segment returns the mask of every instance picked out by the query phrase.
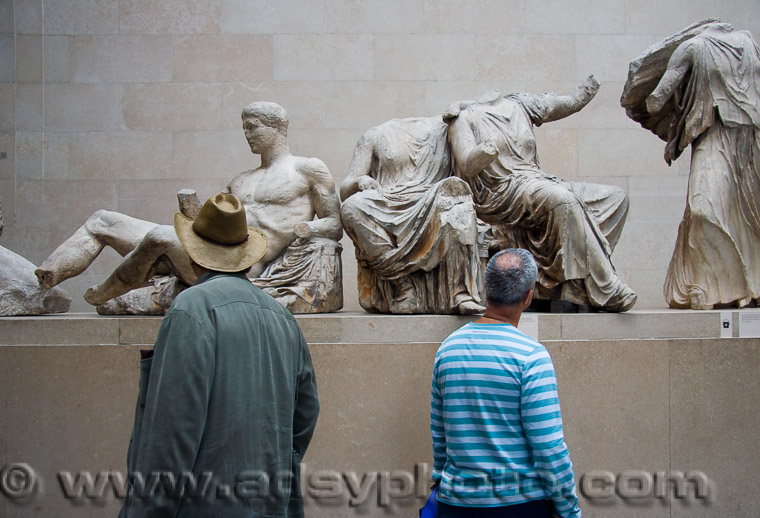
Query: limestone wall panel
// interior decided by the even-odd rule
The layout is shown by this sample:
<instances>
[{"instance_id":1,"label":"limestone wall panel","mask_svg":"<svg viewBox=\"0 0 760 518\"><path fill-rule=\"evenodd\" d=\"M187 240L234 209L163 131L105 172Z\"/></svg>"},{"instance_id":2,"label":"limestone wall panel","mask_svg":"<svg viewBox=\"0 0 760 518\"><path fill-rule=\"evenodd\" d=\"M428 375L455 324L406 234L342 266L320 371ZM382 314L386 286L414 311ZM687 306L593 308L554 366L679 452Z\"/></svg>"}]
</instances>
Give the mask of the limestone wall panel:
<instances>
[{"instance_id":1,"label":"limestone wall panel","mask_svg":"<svg viewBox=\"0 0 760 518\"><path fill-rule=\"evenodd\" d=\"M476 37L471 35L404 34L406 35L376 35L376 80L418 81L465 80L472 79L478 75L478 70L473 56L476 52Z\"/></svg>"},{"instance_id":2,"label":"limestone wall panel","mask_svg":"<svg viewBox=\"0 0 760 518\"><path fill-rule=\"evenodd\" d=\"M424 0L366 0L359 2L352 0L325 0L324 9L325 28L327 32L334 33L417 33L422 32L424 15Z\"/></svg>"},{"instance_id":3,"label":"limestone wall panel","mask_svg":"<svg viewBox=\"0 0 760 518\"><path fill-rule=\"evenodd\" d=\"M301 34L295 35L282 34L273 36L274 80L280 81L375 80L376 46L376 37L372 35L332 34Z\"/></svg>"},{"instance_id":4,"label":"limestone wall panel","mask_svg":"<svg viewBox=\"0 0 760 518\"><path fill-rule=\"evenodd\" d=\"M119 34L119 0L44 0L44 28L46 34Z\"/></svg>"},{"instance_id":5,"label":"limestone wall panel","mask_svg":"<svg viewBox=\"0 0 760 518\"><path fill-rule=\"evenodd\" d=\"M68 36L52 36L46 35L43 39L43 79L45 83L67 83L71 81L70 50L69 42L71 38Z\"/></svg>"},{"instance_id":6,"label":"limestone wall panel","mask_svg":"<svg viewBox=\"0 0 760 518\"><path fill-rule=\"evenodd\" d=\"M44 142L43 132L16 132L15 139L15 175L16 179L35 180L43 179L44 173L43 164Z\"/></svg>"},{"instance_id":7,"label":"limestone wall panel","mask_svg":"<svg viewBox=\"0 0 760 518\"><path fill-rule=\"evenodd\" d=\"M73 36L70 43L71 63L71 81L79 83L165 82L171 80L171 63L172 53L171 38L167 36L143 35L138 36L126 35L88 36Z\"/></svg>"},{"instance_id":8,"label":"limestone wall panel","mask_svg":"<svg viewBox=\"0 0 760 518\"><path fill-rule=\"evenodd\" d=\"M275 2L267 0L221 0L221 21L222 33L249 34L266 34L317 33L324 32L324 0L282 0Z\"/></svg>"},{"instance_id":9,"label":"limestone wall panel","mask_svg":"<svg viewBox=\"0 0 760 518\"><path fill-rule=\"evenodd\" d=\"M477 64L477 78L483 80L544 80L549 76L554 81L574 81L576 77L576 62L575 37L560 35L527 35L506 34L502 35L477 35L474 57Z\"/></svg>"},{"instance_id":10,"label":"limestone wall panel","mask_svg":"<svg viewBox=\"0 0 760 518\"><path fill-rule=\"evenodd\" d=\"M119 13L120 33L125 34L208 34L219 33L221 29L221 0L121 0L119 4Z\"/></svg>"},{"instance_id":11,"label":"limestone wall panel","mask_svg":"<svg viewBox=\"0 0 760 518\"><path fill-rule=\"evenodd\" d=\"M473 33L480 34L492 33L497 34L524 33L523 12L525 0L424 0L425 32L449 34Z\"/></svg>"},{"instance_id":12,"label":"limestone wall panel","mask_svg":"<svg viewBox=\"0 0 760 518\"><path fill-rule=\"evenodd\" d=\"M124 85L103 83L95 84L56 83L45 86L45 130L51 132L113 131L121 129L123 125L121 106Z\"/></svg>"},{"instance_id":13,"label":"limestone wall panel","mask_svg":"<svg viewBox=\"0 0 760 518\"><path fill-rule=\"evenodd\" d=\"M137 83L125 85L122 106L125 125L130 130L209 130L220 129L221 122L222 89L219 83Z\"/></svg>"},{"instance_id":14,"label":"limestone wall panel","mask_svg":"<svg viewBox=\"0 0 760 518\"><path fill-rule=\"evenodd\" d=\"M0 34L0 83L13 83L15 80L15 55L14 34Z\"/></svg>"},{"instance_id":15,"label":"limestone wall panel","mask_svg":"<svg viewBox=\"0 0 760 518\"><path fill-rule=\"evenodd\" d=\"M176 82L191 81L221 82L232 81L264 81L272 79L272 47L271 36L241 35L208 35L175 36L172 41L172 80Z\"/></svg>"},{"instance_id":16,"label":"limestone wall panel","mask_svg":"<svg viewBox=\"0 0 760 518\"><path fill-rule=\"evenodd\" d=\"M44 126L43 115L43 106L44 94L43 85L38 83L17 83L15 95L15 126L17 131L42 131Z\"/></svg>"}]
</instances>

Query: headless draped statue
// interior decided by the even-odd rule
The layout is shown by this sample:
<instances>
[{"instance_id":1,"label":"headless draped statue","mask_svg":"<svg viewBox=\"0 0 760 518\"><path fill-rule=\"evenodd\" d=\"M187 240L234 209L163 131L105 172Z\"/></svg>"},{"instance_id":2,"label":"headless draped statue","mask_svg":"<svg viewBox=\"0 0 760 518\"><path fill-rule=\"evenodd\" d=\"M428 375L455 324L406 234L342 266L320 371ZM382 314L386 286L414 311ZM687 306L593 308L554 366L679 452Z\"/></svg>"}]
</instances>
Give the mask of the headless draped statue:
<instances>
[{"instance_id":1,"label":"headless draped statue","mask_svg":"<svg viewBox=\"0 0 760 518\"><path fill-rule=\"evenodd\" d=\"M679 157L684 149L691 146L691 162L686 205L664 285L664 297L671 308L710 309L716 305L742 307L757 301L760 296L760 144L760 50L748 31L735 31L731 25L709 20L694 25L649 48L644 55L632 63L621 102L629 116L666 141L665 159L668 164Z\"/></svg>"},{"instance_id":2,"label":"headless draped statue","mask_svg":"<svg viewBox=\"0 0 760 518\"><path fill-rule=\"evenodd\" d=\"M569 116L583 108L597 92L599 85L592 76L569 95L543 94L515 94L504 96L497 92L488 92L480 101L455 103L444 117L450 123L448 134L457 175L467 181L472 191L475 209L480 219L494 226L502 247L519 247L531 251L537 261L539 272L535 292L535 298L561 302L572 307L597 308L606 311L627 311L635 304L636 295L617 275L611 261L611 255L622 231L628 210L628 200L625 191L611 186L567 181L543 171L539 164L533 127Z\"/></svg>"},{"instance_id":3,"label":"headless draped statue","mask_svg":"<svg viewBox=\"0 0 760 518\"><path fill-rule=\"evenodd\" d=\"M280 105L268 102L257 102L246 107L242 112L243 129L252 152L261 155L261 167L238 174L224 190L237 196L245 206L248 224L262 230L268 238L268 247L264 256L249 272L252 282L266 291L295 313L318 313L336 311L342 307L342 282L339 239L342 235L338 200L332 175L321 160L291 155L287 142L288 115ZM86 291L85 299L103 313L163 314L176 294L196 280L190 262L171 225L160 225L109 211L97 211L77 232L55 250L36 272L41 286L51 287L84 271L105 246L111 246L125 258L106 281Z\"/></svg>"},{"instance_id":4,"label":"headless draped statue","mask_svg":"<svg viewBox=\"0 0 760 518\"><path fill-rule=\"evenodd\" d=\"M394 119L367 131L357 143L349 169L340 191L343 202L341 214L344 227L354 243L359 267L358 282L360 304L368 311L387 313L471 314L483 311L481 304L482 281L477 242L477 222L470 191L466 183L452 175L451 159L447 139L447 126L439 117Z\"/></svg>"}]
</instances>

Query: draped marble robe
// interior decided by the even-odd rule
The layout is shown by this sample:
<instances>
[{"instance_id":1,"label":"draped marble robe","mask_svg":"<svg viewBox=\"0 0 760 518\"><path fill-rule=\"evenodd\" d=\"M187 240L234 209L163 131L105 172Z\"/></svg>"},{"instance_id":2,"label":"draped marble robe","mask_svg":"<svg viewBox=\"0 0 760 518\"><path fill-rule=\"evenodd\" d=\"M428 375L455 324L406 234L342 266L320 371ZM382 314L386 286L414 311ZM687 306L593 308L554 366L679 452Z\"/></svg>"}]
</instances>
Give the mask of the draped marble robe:
<instances>
[{"instance_id":1,"label":"draped marble robe","mask_svg":"<svg viewBox=\"0 0 760 518\"><path fill-rule=\"evenodd\" d=\"M678 52L690 62L690 69L675 92L675 108L668 135L665 157L669 164L688 146L692 145L691 164L686 207L664 285L664 294L669 306L676 308L707 309L717 304L732 304L743 307L760 296L760 50L748 31L735 31L726 24L711 24L705 31L681 44Z\"/></svg>"},{"instance_id":2,"label":"draped marble robe","mask_svg":"<svg viewBox=\"0 0 760 518\"><path fill-rule=\"evenodd\" d=\"M628 211L628 201L626 193L617 187L581 182L568 182L540 170L533 126L542 124L549 116L550 104L546 101L555 94L514 94L491 101L471 104L460 112L450 131L471 131L477 144L492 140L498 151L496 159L479 173L466 179L472 190L477 216L487 223L497 226L509 246L524 248L532 252L540 269L535 294L540 299L562 300L576 304L599 307L609 311L625 311L635 304L636 295L617 275L611 261L611 254L620 236ZM468 150L454 147L455 156L464 156Z\"/></svg>"},{"instance_id":3,"label":"draped marble robe","mask_svg":"<svg viewBox=\"0 0 760 518\"><path fill-rule=\"evenodd\" d=\"M462 180L452 176L451 159L446 136L447 126L440 117L395 119L367 131L357 145L349 177L368 175L377 181L379 187L355 192L346 197L341 208L341 218L346 232L354 242L359 268L358 282L360 304L365 310L384 313L430 313L445 314L462 312L463 303L480 303L482 287L481 268L477 245L477 222L469 188Z\"/></svg>"}]
</instances>

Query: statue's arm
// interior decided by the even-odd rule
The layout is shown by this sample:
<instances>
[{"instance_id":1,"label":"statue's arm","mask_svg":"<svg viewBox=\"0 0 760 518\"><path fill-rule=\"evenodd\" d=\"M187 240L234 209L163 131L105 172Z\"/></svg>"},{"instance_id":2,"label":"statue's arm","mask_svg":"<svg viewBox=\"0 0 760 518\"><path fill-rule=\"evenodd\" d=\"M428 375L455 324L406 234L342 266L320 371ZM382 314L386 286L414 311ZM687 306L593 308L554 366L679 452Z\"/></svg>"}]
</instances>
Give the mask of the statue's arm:
<instances>
[{"instance_id":1,"label":"statue's arm","mask_svg":"<svg viewBox=\"0 0 760 518\"><path fill-rule=\"evenodd\" d=\"M682 82L692 65L694 54L694 47L687 41L678 46L671 56L668 63L667 68L656 87L646 100L647 111L650 113L656 113L662 109L675 92L678 86Z\"/></svg>"},{"instance_id":2,"label":"statue's arm","mask_svg":"<svg viewBox=\"0 0 760 518\"><path fill-rule=\"evenodd\" d=\"M360 191L373 188L379 188L378 182L370 176L371 166L373 158L374 148L372 137L369 132L363 135L357 143L346 175L340 186L340 198L343 202L352 195Z\"/></svg>"},{"instance_id":3,"label":"statue's arm","mask_svg":"<svg viewBox=\"0 0 760 518\"><path fill-rule=\"evenodd\" d=\"M541 122L549 122L561 119L569 116L579 111L587 105L594 97L599 90L600 84L591 74L583 83L576 87L574 91L569 95L543 94L543 101L546 105L546 114Z\"/></svg>"},{"instance_id":4,"label":"statue's arm","mask_svg":"<svg viewBox=\"0 0 760 518\"><path fill-rule=\"evenodd\" d=\"M448 135L455 167L459 175L464 178L469 178L476 175L494 161L499 153L493 141L489 139L483 142L478 143L465 114L460 115L448 121L449 125Z\"/></svg>"},{"instance_id":5,"label":"statue's arm","mask_svg":"<svg viewBox=\"0 0 760 518\"><path fill-rule=\"evenodd\" d=\"M295 229L297 237L322 237L340 241L343 234L343 230L340 218L340 202L336 193L334 179L327 167L321 160L314 158L306 160L300 167L302 173L308 178L310 194L317 219L297 224Z\"/></svg>"}]
</instances>

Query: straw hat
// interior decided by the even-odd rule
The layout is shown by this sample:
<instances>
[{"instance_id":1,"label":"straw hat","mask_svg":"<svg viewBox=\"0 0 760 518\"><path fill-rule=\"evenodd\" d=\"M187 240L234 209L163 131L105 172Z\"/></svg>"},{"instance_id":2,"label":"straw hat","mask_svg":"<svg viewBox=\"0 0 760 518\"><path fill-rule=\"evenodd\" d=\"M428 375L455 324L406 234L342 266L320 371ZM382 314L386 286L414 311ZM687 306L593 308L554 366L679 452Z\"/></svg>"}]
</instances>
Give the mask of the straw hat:
<instances>
[{"instance_id":1,"label":"straw hat","mask_svg":"<svg viewBox=\"0 0 760 518\"><path fill-rule=\"evenodd\" d=\"M207 269L225 272L235 272L243 270L253 265L263 256L267 248L267 238L262 231L247 225L244 207L238 198L232 194L220 193L210 198L202 207L194 221L181 213L174 213L174 228L184 248L195 263Z\"/></svg>"}]
</instances>

